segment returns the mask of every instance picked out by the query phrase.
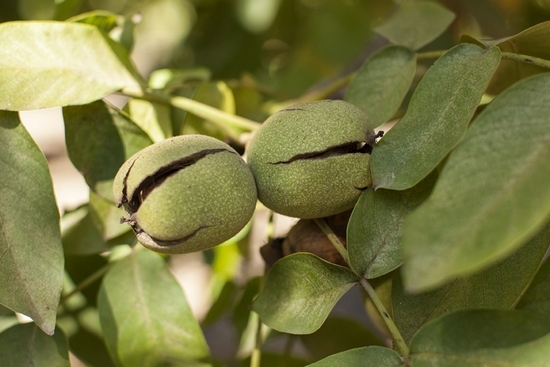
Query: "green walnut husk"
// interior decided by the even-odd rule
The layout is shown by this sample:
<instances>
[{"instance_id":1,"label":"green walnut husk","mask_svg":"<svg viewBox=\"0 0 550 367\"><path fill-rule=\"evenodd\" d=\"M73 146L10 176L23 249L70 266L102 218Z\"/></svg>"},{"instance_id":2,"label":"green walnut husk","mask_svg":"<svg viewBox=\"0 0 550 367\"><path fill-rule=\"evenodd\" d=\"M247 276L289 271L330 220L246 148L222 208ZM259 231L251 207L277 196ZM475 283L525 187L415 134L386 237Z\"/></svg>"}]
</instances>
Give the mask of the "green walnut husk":
<instances>
[{"instance_id":1,"label":"green walnut husk","mask_svg":"<svg viewBox=\"0 0 550 367\"><path fill-rule=\"evenodd\" d=\"M293 105L280 111L268 118L252 138L247 151L247 161L257 183L259 200L268 208L283 215L300 218L320 218L340 213L353 207L363 190L373 185L369 165L372 146L377 137L365 113L357 107L347 102L339 100L323 100Z\"/></svg>"},{"instance_id":2,"label":"green walnut husk","mask_svg":"<svg viewBox=\"0 0 550 367\"><path fill-rule=\"evenodd\" d=\"M120 220L129 224L134 231L139 242L149 249L162 253L177 254L199 251L213 247L229 239L236 234L248 223L255 209L257 192L253 176L246 164L237 152L226 144L212 137L200 135L184 135L168 139L150 146L135 154L122 165L114 180L113 193L118 206L123 206L128 215Z\"/></svg>"}]
</instances>

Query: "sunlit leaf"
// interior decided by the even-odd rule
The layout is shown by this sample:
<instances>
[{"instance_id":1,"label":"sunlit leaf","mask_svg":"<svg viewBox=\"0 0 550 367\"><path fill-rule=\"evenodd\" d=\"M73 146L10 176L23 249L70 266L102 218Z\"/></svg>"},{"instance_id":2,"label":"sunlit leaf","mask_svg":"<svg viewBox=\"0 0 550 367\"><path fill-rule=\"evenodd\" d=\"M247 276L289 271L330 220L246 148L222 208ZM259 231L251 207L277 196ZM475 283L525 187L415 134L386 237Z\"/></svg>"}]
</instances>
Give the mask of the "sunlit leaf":
<instances>
[{"instance_id":1,"label":"sunlit leaf","mask_svg":"<svg viewBox=\"0 0 550 367\"><path fill-rule=\"evenodd\" d=\"M550 347L550 324L528 312L516 310L467 310L447 315L432 321L420 329L412 339L410 349L413 367L430 367L435 366L456 367L502 366L511 367L531 367L548 366L548 351Z\"/></svg>"},{"instance_id":2,"label":"sunlit leaf","mask_svg":"<svg viewBox=\"0 0 550 367\"><path fill-rule=\"evenodd\" d=\"M400 191L380 189L375 191L369 189L364 191L356 204L348 224L347 233L347 247L352 268L359 274L363 274L367 279L379 277L395 269L403 262L401 237L402 233L402 226L406 216L427 198L435 182L437 175L433 173L411 189Z\"/></svg>"},{"instance_id":3,"label":"sunlit leaf","mask_svg":"<svg viewBox=\"0 0 550 367\"><path fill-rule=\"evenodd\" d=\"M42 330L51 335L55 328L56 312L62 286L64 261L59 226L59 213L57 208L47 161L19 120L17 113L11 112L0 112L0 243L0 303L13 310L31 317Z\"/></svg>"},{"instance_id":4,"label":"sunlit leaf","mask_svg":"<svg viewBox=\"0 0 550 367\"><path fill-rule=\"evenodd\" d=\"M65 125L65 138L69 157L75 166L83 175L89 187L107 200L114 201L112 190L112 182L118 170L125 160L138 151L153 143L148 136L123 112L101 101L97 101L91 104L64 108L63 113Z\"/></svg>"},{"instance_id":5,"label":"sunlit leaf","mask_svg":"<svg viewBox=\"0 0 550 367\"><path fill-rule=\"evenodd\" d=\"M375 31L395 44L402 45L414 50L416 50L426 45L443 33L455 18L453 13L435 2L425 1L407 1L401 3L393 15L381 25L375 28Z\"/></svg>"},{"instance_id":6,"label":"sunlit leaf","mask_svg":"<svg viewBox=\"0 0 550 367\"><path fill-rule=\"evenodd\" d=\"M416 56L409 49L399 46L388 46L369 57L348 86L345 97L346 100L364 110L373 126L379 126L390 119L400 106L411 85L416 68Z\"/></svg>"},{"instance_id":7,"label":"sunlit leaf","mask_svg":"<svg viewBox=\"0 0 550 367\"><path fill-rule=\"evenodd\" d=\"M356 275L348 269L325 261L309 253L298 253L282 258L270 270L267 276L265 284L252 309L259 314L263 322L275 330L295 334L306 334L314 332L321 326L336 303L357 281Z\"/></svg>"},{"instance_id":8,"label":"sunlit leaf","mask_svg":"<svg viewBox=\"0 0 550 367\"><path fill-rule=\"evenodd\" d=\"M308 367L337 367L360 366L395 367L399 367L403 366L403 362L398 354L394 351L388 348L377 346L371 346L369 347L365 347L352 349L329 356L318 362L308 365Z\"/></svg>"},{"instance_id":9,"label":"sunlit leaf","mask_svg":"<svg viewBox=\"0 0 550 367\"><path fill-rule=\"evenodd\" d=\"M500 61L500 53L497 47L486 50L471 44L463 44L455 47L442 56L428 71L414 92L406 114L378 143L372 153L371 166L375 188L384 188L402 190L412 187L430 173L458 142L464 133L469 122L472 117L489 82Z\"/></svg>"},{"instance_id":10,"label":"sunlit leaf","mask_svg":"<svg viewBox=\"0 0 550 367\"><path fill-rule=\"evenodd\" d=\"M471 308L498 308L509 309L519 300L529 283L535 275L546 252L550 245L550 225L547 225L524 246L507 258L479 273L469 276L460 277L442 287L432 291L415 295L409 294L405 291L400 275L394 278L392 289L393 310L394 320L404 339L408 342L414 333L423 325L430 320L451 312ZM532 285L522 299L527 301L528 297L536 292ZM549 293L544 293L544 297Z\"/></svg>"},{"instance_id":11,"label":"sunlit leaf","mask_svg":"<svg viewBox=\"0 0 550 367\"><path fill-rule=\"evenodd\" d=\"M194 100L216 108L220 110L231 114L235 114L235 101L231 90L226 83L220 81L218 82L214 82L201 84L197 89L193 97ZM189 134L192 133L204 134L216 137L223 141L228 132L232 132L228 128L220 131L218 125L211 124L203 119L192 114L188 113L184 122L183 133Z\"/></svg>"},{"instance_id":12,"label":"sunlit leaf","mask_svg":"<svg viewBox=\"0 0 550 367\"><path fill-rule=\"evenodd\" d=\"M468 274L494 263L518 248L541 227L550 213L550 164L550 93L550 74L540 74L531 78L520 81L496 98L475 120L457 147L448 158L430 198L408 217L404 226L404 247L406 260L404 268L404 281L407 288L418 291L433 288L461 275Z\"/></svg>"},{"instance_id":13,"label":"sunlit leaf","mask_svg":"<svg viewBox=\"0 0 550 367\"><path fill-rule=\"evenodd\" d=\"M34 324L29 323L16 325L0 333L0 344L2 348L0 355L0 366L20 366L49 367L53 366L66 367L70 366L69 360L67 339L62 331L56 328L54 335L48 336Z\"/></svg>"},{"instance_id":14,"label":"sunlit leaf","mask_svg":"<svg viewBox=\"0 0 550 367\"><path fill-rule=\"evenodd\" d=\"M95 27L87 24L58 22L29 22L8 22L0 24L0 39L4 40L0 53L0 109L13 110L28 110L59 106L84 104L100 99L109 94L124 88L134 89L139 87L124 50Z\"/></svg>"},{"instance_id":15,"label":"sunlit leaf","mask_svg":"<svg viewBox=\"0 0 550 367\"><path fill-rule=\"evenodd\" d=\"M101 324L109 351L121 366L199 365L209 359L209 351L199 325L191 312L181 288L169 270L165 262L158 254L145 250L134 252L114 265L104 277L98 300Z\"/></svg>"},{"instance_id":16,"label":"sunlit leaf","mask_svg":"<svg viewBox=\"0 0 550 367\"><path fill-rule=\"evenodd\" d=\"M128 112L134 122L150 137L153 142L158 142L163 140L172 136L172 126L170 112L170 107L143 100L133 99L128 102L125 108Z\"/></svg>"}]
</instances>

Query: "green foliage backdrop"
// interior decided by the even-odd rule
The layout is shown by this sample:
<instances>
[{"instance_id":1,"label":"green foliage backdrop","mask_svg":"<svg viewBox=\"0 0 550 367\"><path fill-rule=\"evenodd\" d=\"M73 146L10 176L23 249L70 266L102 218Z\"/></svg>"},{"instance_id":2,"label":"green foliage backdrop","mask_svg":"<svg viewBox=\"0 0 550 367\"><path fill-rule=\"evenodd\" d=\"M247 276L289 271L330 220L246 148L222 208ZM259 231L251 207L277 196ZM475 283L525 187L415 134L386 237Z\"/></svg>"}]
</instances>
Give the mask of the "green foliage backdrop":
<instances>
[{"instance_id":1,"label":"green foliage backdrop","mask_svg":"<svg viewBox=\"0 0 550 367\"><path fill-rule=\"evenodd\" d=\"M550 243L550 2L541 0L448 1L210 0L57 0L9 0L0 4L0 313L0 366L9 366L399 366L547 366L550 343L550 266L546 259ZM112 197L113 178L124 161L144 147L179 134L204 134L223 140L245 156L248 141L268 116L289 105L324 99L343 99L362 109L375 127L387 132L373 147L371 159L372 187L365 189L344 225L331 218L313 219L291 251L268 262L260 276L252 270L258 255L258 230L264 239L273 235L274 216L260 204L250 224L232 239L200 254L211 275L202 291L211 300L203 318L197 319L171 269L176 257L157 254L139 245L129 226L118 222L123 213ZM62 107L67 155L90 188L89 202L75 208L57 208L47 160L21 122L18 111ZM359 296L351 302L339 302L354 289ZM279 242L286 252L288 239L270 239L269 247ZM33 320L22 323L22 314Z\"/></svg>"}]
</instances>

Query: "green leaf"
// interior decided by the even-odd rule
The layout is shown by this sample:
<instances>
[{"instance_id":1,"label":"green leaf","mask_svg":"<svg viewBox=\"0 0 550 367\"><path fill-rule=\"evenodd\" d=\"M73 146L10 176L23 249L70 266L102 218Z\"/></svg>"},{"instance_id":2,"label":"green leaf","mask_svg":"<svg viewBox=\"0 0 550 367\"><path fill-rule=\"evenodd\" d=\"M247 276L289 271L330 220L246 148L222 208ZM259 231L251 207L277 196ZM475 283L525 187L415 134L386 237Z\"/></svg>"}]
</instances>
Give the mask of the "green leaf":
<instances>
[{"instance_id":1,"label":"green leaf","mask_svg":"<svg viewBox=\"0 0 550 367\"><path fill-rule=\"evenodd\" d=\"M0 303L13 310L31 317L44 332L50 335L54 332L56 313L62 286L64 261L59 226L59 213L56 204L48 165L44 156L21 123L17 113L0 111L0 185L1 189L0 202L0 293Z\"/></svg>"},{"instance_id":2,"label":"green leaf","mask_svg":"<svg viewBox=\"0 0 550 367\"><path fill-rule=\"evenodd\" d=\"M114 359L124 366L194 365L209 358L209 351L199 325L193 316L181 288L169 270L163 259L158 254L145 250L133 252L113 266L105 276L98 297L100 320L108 348Z\"/></svg>"},{"instance_id":3,"label":"green leaf","mask_svg":"<svg viewBox=\"0 0 550 367\"><path fill-rule=\"evenodd\" d=\"M279 353L266 351L262 350L261 359L261 366L274 367L302 367L306 365L308 361L304 359L304 357L289 355L288 353L280 352ZM240 362L238 366L243 367L251 367L251 358L250 356Z\"/></svg>"},{"instance_id":4,"label":"green leaf","mask_svg":"<svg viewBox=\"0 0 550 367\"><path fill-rule=\"evenodd\" d=\"M378 126L389 120L399 108L411 85L416 69L416 59L415 54L405 47L390 45L375 53L367 59L349 85L344 99L364 110L373 126Z\"/></svg>"},{"instance_id":5,"label":"green leaf","mask_svg":"<svg viewBox=\"0 0 550 367\"><path fill-rule=\"evenodd\" d=\"M529 287L515 308L526 310L546 318L550 318L550 262L547 260L540 268Z\"/></svg>"},{"instance_id":6,"label":"green leaf","mask_svg":"<svg viewBox=\"0 0 550 367\"><path fill-rule=\"evenodd\" d=\"M430 173L454 147L463 135L494 72L500 62L500 53L496 46L486 51L472 44L461 44L448 51L429 69L414 92L405 116L378 142L372 153L371 165L374 187L402 190L412 187Z\"/></svg>"},{"instance_id":7,"label":"green leaf","mask_svg":"<svg viewBox=\"0 0 550 367\"><path fill-rule=\"evenodd\" d=\"M25 324L18 324L0 333L0 343L2 350L0 354L0 365L7 367L18 367L22 366L45 367L57 366L62 367L69 367L68 343L64 334L60 329L56 329L54 336L49 336L44 333L35 325L31 323Z\"/></svg>"},{"instance_id":8,"label":"green leaf","mask_svg":"<svg viewBox=\"0 0 550 367\"><path fill-rule=\"evenodd\" d=\"M120 223L120 218L124 216L123 209L116 207L113 202L105 199L91 191L89 203L82 206L72 211L65 212L62 218L61 224L63 245L65 254L78 255L89 255L111 250L112 246L108 242L131 231L129 227Z\"/></svg>"},{"instance_id":9,"label":"green leaf","mask_svg":"<svg viewBox=\"0 0 550 367\"><path fill-rule=\"evenodd\" d=\"M404 281L407 288L417 291L430 289L458 276L470 273L492 264L518 248L542 226L550 214L550 166L548 162L550 158L550 74L541 74L519 82L496 98L475 120L460 143L448 158L430 198L408 217L405 223L403 237L405 254Z\"/></svg>"},{"instance_id":10,"label":"green leaf","mask_svg":"<svg viewBox=\"0 0 550 367\"><path fill-rule=\"evenodd\" d=\"M497 43L498 47L504 52L510 52L539 57L550 61L550 21L546 21L535 25L511 37L505 39L504 41Z\"/></svg>"},{"instance_id":11,"label":"green leaf","mask_svg":"<svg viewBox=\"0 0 550 367\"><path fill-rule=\"evenodd\" d=\"M300 336L300 340L314 360L318 360L343 351L368 345L383 345L379 338L370 330L359 321L331 315L317 331L312 334Z\"/></svg>"},{"instance_id":12,"label":"green leaf","mask_svg":"<svg viewBox=\"0 0 550 367\"><path fill-rule=\"evenodd\" d=\"M63 113L65 125L65 136L69 158L75 166L82 174L90 188L104 198L114 202L112 191L112 182L120 166L131 156L138 151L153 143L150 138L123 112L101 101L99 101L86 105L63 108Z\"/></svg>"},{"instance_id":13,"label":"green leaf","mask_svg":"<svg viewBox=\"0 0 550 367\"><path fill-rule=\"evenodd\" d=\"M216 108L220 110L231 114L235 114L235 102L233 94L231 90L226 83L220 81L201 84L197 89L193 97L194 100ZM218 125L212 124L206 120L188 112L184 123L183 134L202 134L212 136L224 141L227 135L231 133L230 127L221 130Z\"/></svg>"},{"instance_id":14,"label":"green leaf","mask_svg":"<svg viewBox=\"0 0 550 367\"><path fill-rule=\"evenodd\" d=\"M482 366L531 367L548 366L548 351L550 347L550 324L527 312L516 310L468 310L454 313L432 321L419 330L412 340L410 349L413 367L429 367L433 366L450 367L477 367Z\"/></svg>"},{"instance_id":15,"label":"green leaf","mask_svg":"<svg viewBox=\"0 0 550 367\"><path fill-rule=\"evenodd\" d=\"M513 36L497 40L477 40L467 39L468 42L476 42L489 47L495 45L499 47L502 52L508 52L541 58L546 60L550 60L550 22L546 21L535 25ZM489 92L493 94L497 94L517 81L537 73L547 71L547 69L530 64L511 60L503 59L499 68L493 79L489 88Z\"/></svg>"},{"instance_id":16,"label":"green leaf","mask_svg":"<svg viewBox=\"0 0 550 367\"><path fill-rule=\"evenodd\" d=\"M92 219L96 225L105 241L121 236L129 230L126 225L121 225L120 220L125 214L123 208L117 208L115 204L111 200L107 200L91 191L90 194L90 198L89 202Z\"/></svg>"},{"instance_id":17,"label":"green leaf","mask_svg":"<svg viewBox=\"0 0 550 367\"><path fill-rule=\"evenodd\" d=\"M0 24L0 39L4 40L0 53L0 109L13 110L28 110L59 106L84 104L100 99L113 92L126 88L135 89L139 87L124 50L95 27L88 24L56 22L28 22L8 22ZM121 57L126 56L126 60Z\"/></svg>"},{"instance_id":18,"label":"green leaf","mask_svg":"<svg viewBox=\"0 0 550 367\"><path fill-rule=\"evenodd\" d=\"M172 136L172 125L169 106L158 104L143 100L133 99L128 102L125 108L128 112L134 122L150 137L153 142L158 142L163 140Z\"/></svg>"},{"instance_id":19,"label":"green leaf","mask_svg":"<svg viewBox=\"0 0 550 367\"><path fill-rule=\"evenodd\" d=\"M409 1L402 2L392 16L381 25L375 28L375 31L395 44L402 45L416 51L434 40L445 31L455 18L453 13L435 2L425 1Z\"/></svg>"},{"instance_id":20,"label":"green leaf","mask_svg":"<svg viewBox=\"0 0 550 367\"><path fill-rule=\"evenodd\" d=\"M402 226L407 215L419 205L426 200L434 185L437 175L433 173L412 188L404 191L398 191L381 189L374 191L370 189L364 191L356 204L349 221L347 231L347 246L351 265L354 270L368 279L379 277L397 268L403 262L402 249Z\"/></svg>"},{"instance_id":21,"label":"green leaf","mask_svg":"<svg viewBox=\"0 0 550 367\"><path fill-rule=\"evenodd\" d=\"M56 20L64 20L68 18L74 14L78 9L82 0L55 0L55 11L53 19Z\"/></svg>"},{"instance_id":22,"label":"green leaf","mask_svg":"<svg viewBox=\"0 0 550 367\"><path fill-rule=\"evenodd\" d=\"M335 354L315 363L308 365L308 367L338 367L361 366L392 367L399 367L403 366L403 362L398 354L394 351L388 348L377 346L371 346L347 350L340 353Z\"/></svg>"},{"instance_id":23,"label":"green leaf","mask_svg":"<svg viewBox=\"0 0 550 367\"><path fill-rule=\"evenodd\" d=\"M117 27L119 21L122 17L114 13L109 12L99 10L101 11L93 11L85 13L79 14L67 20L69 22L75 22L79 23L92 25L96 27L104 33L107 34Z\"/></svg>"},{"instance_id":24,"label":"green leaf","mask_svg":"<svg viewBox=\"0 0 550 367\"><path fill-rule=\"evenodd\" d=\"M61 220L62 238L64 253L68 255L84 255L95 254L110 250L109 246L106 244L100 231L96 226L90 206L87 204L71 211L65 212Z\"/></svg>"},{"instance_id":25,"label":"green leaf","mask_svg":"<svg viewBox=\"0 0 550 367\"><path fill-rule=\"evenodd\" d=\"M470 308L499 308L508 309L513 307L525 291L535 275L550 244L550 225L547 225L525 245L508 258L479 273L469 276L460 277L442 287L432 291L415 295L410 294L405 291L401 277L394 278L392 290L392 299L394 320L404 339L407 343L414 333L428 321L451 312Z\"/></svg>"},{"instance_id":26,"label":"green leaf","mask_svg":"<svg viewBox=\"0 0 550 367\"><path fill-rule=\"evenodd\" d=\"M259 314L263 322L275 330L293 334L309 334L319 329L336 303L357 281L357 276L348 269L325 261L309 253L298 253L287 256L275 263L268 273L264 287L253 306L253 310Z\"/></svg>"}]
</instances>

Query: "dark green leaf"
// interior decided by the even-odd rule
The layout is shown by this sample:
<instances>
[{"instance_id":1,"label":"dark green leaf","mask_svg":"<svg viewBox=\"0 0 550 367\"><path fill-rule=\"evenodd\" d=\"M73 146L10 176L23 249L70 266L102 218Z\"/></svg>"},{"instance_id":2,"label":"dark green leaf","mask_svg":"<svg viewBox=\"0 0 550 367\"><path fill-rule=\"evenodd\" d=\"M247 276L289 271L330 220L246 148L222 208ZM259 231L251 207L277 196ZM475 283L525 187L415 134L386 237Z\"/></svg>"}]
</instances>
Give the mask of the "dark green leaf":
<instances>
[{"instance_id":1,"label":"dark green leaf","mask_svg":"<svg viewBox=\"0 0 550 367\"><path fill-rule=\"evenodd\" d=\"M201 322L201 325L203 328L213 324L217 321L226 313L230 311L235 301L237 291L237 287L233 281L227 281L223 286L217 297L213 302L208 312L204 318ZM248 310L247 315L251 312Z\"/></svg>"},{"instance_id":2,"label":"dark green leaf","mask_svg":"<svg viewBox=\"0 0 550 367\"><path fill-rule=\"evenodd\" d=\"M356 275L348 269L325 261L309 253L298 253L283 258L273 265L268 274L264 287L254 304L253 308L260 316L263 322L275 330L295 334L309 334L319 329L336 303L357 281Z\"/></svg>"},{"instance_id":3,"label":"dark green leaf","mask_svg":"<svg viewBox=\"0 0 550 367\"><path fill-rule=\"evenodd\" d=\"M0 232L0 303L13 310L31 317L42 330L51 335L54 331L57 307L62 287L64 261L59 226L59 214L56 204L47 161L42 153L21 123L17 113L0 111Z\"/></svg>"},{"instance_id":4,"label":"dark green leaf","mask_svg":"<svg viewBox=\"0 0 550 367\"><path fill-rule=\"evenodd\" d=\"M90 194L90 198L89 203L91 216L96 226L102 235L103 239L106 241L120 236L129 230L128 226L120 223L120 219L125 214L122 208L117 208L115 204L111 200L107 200L91 191Z\"/></svg>"},{"instance_id":5,"label":"dark green leaf","mask_svg":"<svg viewBox=\"0 0 550 367\"><path fill-rule=\"evenodd\" d=\"M416 68L416 56L409 49L399 46L388 46L369 57L348 86L345 97L346 100L364 110L373 126L379 126L390 119L400 106L411 85Z\"/></svg>"},{"instance_id":6,"label":"dark green leaf","mask_svg":"<svg viewBox=\"0 0 550 367\"><path fill-rule=\"evenodd\" d=\"M55 13L53 19L56 20L64 20L72 16L77 10L83 0L56 0L55 3Z\"/></svg>"},{"instance_id":7,"label":"dark green leaf","mask_svg":"<svg viewBox=\"0 0 550 367\"><path fill-rule=\"evenodd\" d=\"M277 354L272 352L266 351L262 351L261 358L261 366L272 367L302 367L306 366L307 362L303 357L292 356L287 353ZM251 367L251 358L249 357L244 359L239 366L244 367Z\"/></svg>"},{"instance_id":8,"label":"dark green leaf","mask_svg":"<svg viewBox=\"0 0 550 367\"><path fill-rule=\"evenodd\" d=\"M69 211L64 214L61 221L63 249L66 255L85 255L101 253L110 249L105 242L101 233L97 227L93 218L89 204L86 204L72 211Z\"/></svg>"},{"instance_id":9,"label":"dark green leaf","mask_svg":"<svg viewBox=\"0 0 550 367\"><path fill-rule=\"evenodd\" d=\"M128 226L120 223L120 219L123 215L123 210L115 206L112 201L107 200L90 191L90 202L74 210L64 213L61 223L62 233L62 239L65 253L72 255L82 255L95 254L113 249L111 245L108 241L119 238L131 230Z\"/></svg>"},{"instance_id":10,"label":"dark green leaf","mask_svg":"<svg viewBox=\"0 0 550 367\"><path fill-rule=\"evenodd\" d=\"M308 367L338 367L361 366L392 367L399 367L403 366L403 362L398 354L394 351L388 348L377 346L371 346L369 347L365 347L353 349L336 354L335 354L315 363L308 365Z\"/></svg>"},{"instance_id":11,"label":"dark green leaf","mask_svg":"<svg viewBox=\"0 0 550 367\"><path fill-rule=\"evenodd\" d=\"M259 277L256 277L249 280L244 289L240 297L233 308L231 318L238 335L242 335L250 322L251 316L250 308L254 300L258 294L260 289L263 278Z\"/></svg>"},{"instance_id":12,"label":"dark green leaf","mask_svg":"<svg viewBox=\"0 0 550 367\"><path fill-rule=\"evenodd\" d=\"M393 15L381 25L375 28L375 31L389 40L393 43L405 46L413 50L419 49L434 40L445 31L455 18L454 14L437 3L428 1L407 1L401 3Z\"/></svg>"},{"instance_id":13,"label":"dark green leaf","mask_svg":"<svg viewBox=\"0 0 550 367\"><path fill-rule=\"evenodd\" d=\"M348 224L347 233L347 247L352 268L359 274L363 274L367 279L379 277L395 269L403 262L401 237L402 233L402 226L406 216L427 198L435 182L437 175L433 173L411 189L399 191L380 189L375 191L368 189L363 192L353 211Z\"/></svg>"},{"instance_id":14,"label":"dark green leaf","mask_svg":"<svg viewBox=\"0 0 550 367\"><path fill-rule=\"evenodd\" d=\"M550 93L550 74L540 74L531 78L520 81L499 96L478 116L457 147L448 158L430 198L408 217L405 223L403 235L405 255L404 281L407 288L418 291L433 288L461 275L468 274L494 263L518 248L544 224L550 213L550 164Z\"/></svg>"},{"instance_id":15,"label":"dark green leaf","mask_svg":"<svg viewBox=\"0 0 550 367\"><path fill-rule=\"evenodd\" d=\"M193 316L181 288L163 260L158 254L145 250L134 252L114 265L104 277L98 301L101 323L107 345L114 359L124 366L192 365L209 358L209 351L199 325Z\"/></svg>"},{"instance_id":16,"label":"dark green leaf","mask_svg":"<svg viewBox=\"0 0 550 367\"><path fill-rule=\"evenodd\" d=\"M29 110L49 107L84 104L91 102L123 88L139 88L138 83L130 70L129 61L120 59L124 53L120 46L110 40L94 26L77 23L51 22L8 22L0 24L0 39L4 40L0 53L0 83L2 87L0 95L0 109L13 110Z\"/></svg>"},{"instance_id":17,"label":"dark green leaf","mask_svg":"<svg viewBox=\"0 0 550 367\"><path fill-rule=\"evenodd\" d=\"M309 353L315 360L319 360L328 356L354 348L361 347L367 345L383 345L376 335L362 324L356 320L334 316L329 316L320 329L312 334L300 336L300 339Z\"/></svg>"},{"instance_id":18,"label":"dark green leaf","mask_svg":"<svg viewBox=\"0 0 550 367\"><path fill-rule=\"evenodd\" d=\"M550 263L547 259L546 262L541 266L532 282L518 304L516 308L526 310L546 318L550 318Z\"/></svg>"},{"instance_id":19,"label":"dark green leaf","mask_svg":"<svg viewBox=\"0 0 550 367\"><path fill-rule=\"evenodd\" d=\"M0 333L0 343L2 350L0 354L0 365L4 367L20 367L24 366L43 367L59 366L60 367L69 367L68 343L64 334L60 329L56 329L52 336L48 336L34 324L28 323L26 324L18 324Z\"/></svg>"},{"instance_id":20,"label":"dark green leaf","mask_svg":"<svg viewBox=\"0 0 550 367\"><path fill-rule=\"evenodd\" d=\"M536 367L548 365L548 351L550 347L550 324L527 312L516 310L466 310L447 315L432 321L420 329L411 342L411 348L412 366L417 367L477 367L481 366Z\"/></svg>"},{"instance_id":21,"label":"dark green leaf","mask_svg":"<svg viewBox=\"0 0 550 367\"><path fill-rule=\"evenodd\" d=\"M138 151L153 143L148 136L134 123L130 120L126 114L103 102L99 101L87 105L63 108L63 113L65 125L65 133L68 155L75 166L83 175L90 188L107 200L114 201L112 191L112 182L118 170L125 160Z\"/></svg>"},{"instance_id":22,"label":"dark green leaf","mask_svg":"<svg viewBox=\"0 0 550 367\"><path fill-rule=\"evenodd\" d=\"M374 187L402 190L412 187L430 173L458 142L463 135L494 72L500 62L500 53L497 47L486 50L471 44L463 44L455 47L442 56L428 71L414 92L406 114L378 143L372 153L371 165Z\"/></svg>"},{"instance_id":23,"label":"dark green leaf","mask_svg":"<svg viewBox=\"0 0 550 367\"><path fill-rule=\"evenodd\" d=\"M509 309L517 302L536 273L545 254L550 245L550 225L547 225L525 245L508 258L479 273L469 276L459 277L454 281L436 290L416 295L409 294L405 291L401 277L394 278L392 292L394 320L404 339L408 342L414 333L423 325L431 319L459 310L471 308L500 308Z\"/></svg>"}]
</instances>

